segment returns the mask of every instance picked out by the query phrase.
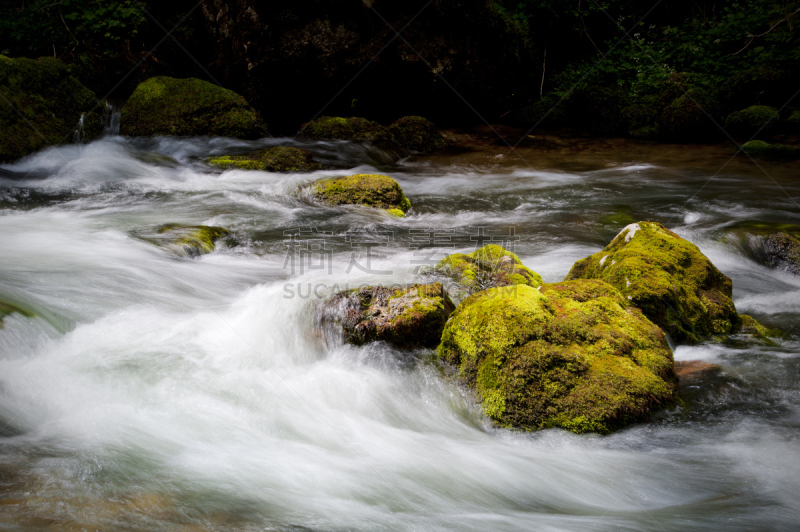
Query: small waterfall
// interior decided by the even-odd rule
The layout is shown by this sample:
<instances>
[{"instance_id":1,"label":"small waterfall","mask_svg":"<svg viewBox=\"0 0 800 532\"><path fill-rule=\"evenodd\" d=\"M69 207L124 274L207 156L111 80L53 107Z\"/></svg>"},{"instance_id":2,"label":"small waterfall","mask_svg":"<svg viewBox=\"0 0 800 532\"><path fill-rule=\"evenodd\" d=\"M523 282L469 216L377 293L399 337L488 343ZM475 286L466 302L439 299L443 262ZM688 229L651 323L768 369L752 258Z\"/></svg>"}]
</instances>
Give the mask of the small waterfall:
<instances>
[{"instance_id":1,"label":"small waterfall","mask_svg":"<svg viewBox=\"0 0 800 532\"><path fill-rule=\"evenodd\" d=\"M82 144L85 139L85 135L84 120L85 115L81 113L81 116L75 129L73 133L73 144Z\"/></svg>"},{"instance_id":2,"label":"small waterfall","mask_svg":"<svg viewBox=\"0 0 800 532\"><path fill-rule=\"evenodd\" d=\"M120 124L121 112L112 104L107 101L105 103L104 114L105 134L115 136L119 135L120 129Z\"/></svg>"}]
</instances>

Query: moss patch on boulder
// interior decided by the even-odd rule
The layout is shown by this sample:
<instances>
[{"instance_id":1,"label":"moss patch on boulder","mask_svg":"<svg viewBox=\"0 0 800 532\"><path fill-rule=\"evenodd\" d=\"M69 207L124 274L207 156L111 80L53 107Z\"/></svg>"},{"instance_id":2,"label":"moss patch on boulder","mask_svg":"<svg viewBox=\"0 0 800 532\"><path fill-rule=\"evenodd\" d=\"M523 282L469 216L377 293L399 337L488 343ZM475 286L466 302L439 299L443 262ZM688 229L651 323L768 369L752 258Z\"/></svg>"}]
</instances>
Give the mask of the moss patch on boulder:
<instances>
[{"instance_id":1,"label":"moss patch on boulder","mask_svg":"<svg viewBox=\"0 0 800 532\"><path fill-rule=\"evenodd\" d=\"M388 129L395 143L413 152L422 153L432 153L446 147L446 141L438 131L434 123L422 117L416 116L407 116L399 119L390 125Z\"/></svg>"},{"instance_id":2,"label":"moss patch on boulder","mask_svg":"<svg viewBox=\"0 0 800 532\"><path fill-rule=\"evenodd\" d=\"M0 143L0 162L7 162L27 155L45 147L73 141L82 117L85 139L94 138L102 133L103 126L96 95L71 76L65 64L57 59L44 57L37 60L22 58L11 59L0 55Z\"/></svg>"},{"instance_id":3,"label":"moss patch on boulder","mask_svg":"<svg viewBox=\"0 0 800 532\"><path fill-rule=\"evenodd\" d=\"M480 292L465 300L452 315L444 330L438 356L458 368L459 378L475 391L487 415L501 426L534 429L558 427L578 433L592 432L607 433L648 417L654 410L673 403L677 391L672 355L663 332L629 304L617 290L601 281L583 280L544 285L538 290L526 285L499 287Z\"/></svg>"},{"instance_id":4,"label":"moss patch on boulder","mask_svg":"<svg viewBox=\"0 0 800 532\"><path fill-rule=\"evenodd\" d=\"M320 201L331 206L342 205L363 205L389 211L393 215L398 216L407 212L412 207L397 181L388 176L377 174L358 174L349 176L326 179L317 182L313 185L312 194Z\"/></svg>"},{"instance_id":5,"label":"moss patch on boulder","mask_svg":"<svg viewBox=\"0 0 800 532\"><path fill-rule=\"evenodd\" d=\"M669 333L676 342L694 344L709 336L731 334L738 329L740 321L732 300L732 284L730 279L719 271L695 245L655 222L639 222L626 227L601 251L575 263L565 280L584 279L600 279L614 286L650 319Z\"/></svg>"},{"instance_id":6,"label":"moss patch on boulder","mask_svg":"<svg viewBox=\"0 0 800 532\"><path fill-rule=\"evenodd\" d=\"M436 266L436 270L456 280L469 295L495 286L526 285L536 288L542 285L542 278L534 271L524 266L517 255L497 245L489 244L469 254L453 254L440 261Z\"/></svg>"},{"instance_id":7,"label":"moss patch on boulder","mask_svg":"<svg viewBox=\"0 0 800 532\"><path fill-rule=\"evenodd\" d=\"M272 147L247 155L228 155L209 158L206 163L217 168L226 169L258 170L272 172L310 172L322 169L322 165L315 162L311 153L303 149L291 147Z\"/></svg>"},{"instance_id":8,"label":"moss patch on boulder","mask_svg":"<svg viewBox=\"0 0 800 532\"><path fill-rule=\"evenodd\" d=\"M301 127L300 135L309 138L325 140L355 140L375 142L392 140L392 136L388 129L380 124L360 117L352 117L348 118L323 116L305 124Z\"/></svg>"},{"instance_id":9,"label":"moss patch on boulder","mask_svg":"<svg viewBox=\"0 0 800 532\"><path fill-rule=\"evenodd\" d=\"M768 106L758 105L754 105L740 111L735 112L729 115L724 123L726 128L733 136L741 136L750 138L757 133L760 136L766 136L773 131L778 123L778 113L776 109Z\"/></svg>"},{"instance_id":10,"label":"moss patch on boulder","mask_svg":"<svg viewBox=\"0 0 800 532\"><path fill-rule=\"evenodd\" d=\"M416 284L403 288L394 289L378 286L367 287L338 293L326 304L322 314L322 322L336 324L341 330L345 343L359 345L374 341L385 341L401 346L414 346L435 347L439 343L444 326L455 307L441 283Z\"/></svg>"},{"instance_id":11,"label":"moss patch on boulder","mask_svg":"<svg viewBox=\"0 0 800 532\"><path fill-rule=\"evenodd\" d=\"M260 116L243 97L234 92L205 81L193 78L179 79L161 76L151 78L139 84L122 109L120 129L123 135L136 136L174 135L179 136L219 136L246 139L256 139L268 135L268 131Z\"/></svg>"},{"instance_id":12,"label":"moss patch on boulder","mask_svg":"<svg viewBox=\"0 0 800 532\"><path fill-rule=\"evenodd\" d=\"M772 337L780 336L781 332L778 330L767 328L749 315L741 315L741 326L737 333L748 335L765 340L767 340Z\"/></svg>"},{"instance_id":13,"label":"moss patch on boulder","mask_svg":"<svg viewBox=\"0 0 800 532\"><path fill-rule=\"evenodd\" d=\"M157 245L181 256L195 257L215 251L216 243L219 239L230 235L230 231L221 227L200 225L194 226L175 224L166 224L159 227L154 231L140 232L135 234L138 238Z\"/></svg>"},{"instance_id":14,"label":"moss patch on boulder","mask_svg":"<svg viewBox=\"0 0 800 532\"><path fill-rule=\"evenodd\" d=\"M753 140L742 145L742 149L747 154L755 158L778 162L792 160L800 158L800 148L792 146L777 144L773 144L760 140Z\"/></svg>"}]
</instances>

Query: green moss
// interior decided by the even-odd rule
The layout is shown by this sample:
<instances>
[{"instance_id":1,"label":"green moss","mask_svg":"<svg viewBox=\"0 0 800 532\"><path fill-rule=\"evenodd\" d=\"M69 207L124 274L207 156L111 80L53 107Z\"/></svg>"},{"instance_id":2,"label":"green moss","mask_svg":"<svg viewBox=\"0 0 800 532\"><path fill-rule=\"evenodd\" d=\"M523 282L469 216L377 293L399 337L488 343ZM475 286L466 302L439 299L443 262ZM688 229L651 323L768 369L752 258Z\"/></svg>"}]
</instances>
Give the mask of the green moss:
<instances>
[{"instance_id":1,"label":"green moss","mask_svg":"<svg viewBox=\"0 0 800 532\"><path fill-rule=\"evenodd\" d=\"M122 135L137 136L171 135L182 136L218 136L253 139L268 135L266 127L258 114L243 97L234 92L196 78L178 79L163 76L151 78L139 84L122 109L121 130Z\"/></svg>"},{"instance_id":2,"label":"green moss","mask_svg":"<svg viewBox=\"0 0 800 532\"><path fill-rule=\"evenodd\" d=\"M729 133L736 136L744 136L749 138L757 133L761 136L766 136L774 129L778 122L778 115L777 110L771 107L760 105L754 105L743 110L732 113L726 119L725 126Z\"/></svg>"},{"instance_id":3,"label":"green moss","mask_svg":"<svg viewBox=\"0 0 800 532\"><path fill-rule=\"evenodd\" d=\"M753 140L742 145L743 151L755 158L763 159L773 161L781 161L792 160L800 158L800 148L792 146L776 144L772 144L759 140Z\"/></svg>"},{"instance_id":4,"label":"green moss","mask_svg":"<svg viewBox=\"0 0 800 532\"><path fill-rule=\"evenodd\" d=\"M302 125L300 136L317 139L340 140L358 140L375 142L391 140L391 135L387 128L377 123L363 118L355 117L348 118L324 116Z\"/></svg>"},{"instance_id":5,"label":"green moss","mask_svg":"<svg viewBox=\"0 0 800 532\"><path fill-rule=\"evenodd\" d=\"M773 329L769 329L750 316L748 315L741 315L741 326L738 332L741 334L747 334L765 340L773 337L777 337L781 335L781 331Z\"/></svg>"},{"instance_id":6,"label":"green moss","mask_svg":"<svg viewBox=\"0 0 800 532\"><path fill-rule=\"evenodd\" d=\"M157 228L154 232L138 232L134 234L141 239L169 250L178 255L194 257L214 251L216 243L219 239L230 235L230 231L221 227L199 225L195 226L176 224L167 224Z\"/></svg>"},{"instance_id":7,"label":"green moss","mask_svg":"<svg viewBox=\"0 0 800 532\"><path fill-rule=\"evenodd\" d=\"M719 271L695 245L655 222L640 222L626 227L604 250L579 261L573 266L566 279L600 279L614 286L651 320L663 328L679 343L696 343L707 336L730 334L739 327L739 318L731 298L732 288L730 279Z\"/></svg>"},{"instance_id":8,"label":"green moss","mask_svg":"<svg viewBox=\"0 0 800 532\"><path fill-rule=\"evenodd\" d=\"M537 287L543 283L542 278L535 272L524 266L517 255L497 245L489 244L469 254L453 254L440 261L436 266L437 270L457 280L470 294L490 287L516 285L520 284Z\"/></svg>"},{"instance_id":9,"label":"green moss","mask_svg":"<svg viewBox=\"0 0 800 532\"><path fill-rule=\"evenodd\" d=\"M579 433L592 432L607 433L649 416L652 411L674 401L676 392L673 360L663 332L628 303L616 289L600 281L583 280L543 285L540 291L525 285L492 288L471 296L458 307L445 326L438 355L458 368L460 379L476 391L486 414L501 426L534 429L559 427Z\"/></svg>"},{"instance_id":10,"label":"green moss","mask_svg":"<svg viewBox=\"0 0 800 532\"><path fill-rule=\"evenodd\" d=\"M311 153L306 150L292 147L272 147L247 155L230 155L208 158L205 163L218 168L229 169L258 170L272 172L310 172L322 169L321 165L315 162Z\"/></svg>"},{"instance_id":11,"label":"green moss","mask_svg":"<svg viewBox=\"0 0 800 532\"><path fill-rule=\"evenodd\" d=\"M322 314L332 315L342 324L345 342L358 345L374 341L385 341L402 346L418 346L435 347L439 343L444 326L455 307L440 282L429 284L417 284L394 290L379 286L367 287L337 294L327 305L327 310Z\"/></svg>"},{"instance_id":12,"label":"green moss","mask_svg":"<svg viewBox=\"0 0 800 532\"><path fill-rule=\"evenodd\" d=\"M13 304L0 300L0 329L4 328L3 321L5 317L13 313L16 313L22 316L30 318L35 317L33 313Z\"/></svg>"},{"instance_id":13,"label":"green moss","mask_svg":"<svg viewBox=\"0 0 800 532\"><path fill-rule=\"evenodd\" d=\"M321 180L313 185L313 194L318 200L329 205L363 205L388 210L399 210L405 214L410 207L410 202L405 196L399 184L392 178L384 175L374 174L358 174L350 176Z\"/></svg>"},{"instance_id":14,"label":"green moss","mask_svg":"<svg viewBox=\"0 0 800 532\"><path fill-rule=\"evenodd\" d=\"M390 215L394 217L405 217L405 212L398 208L394 208L396 209L386 209L386 212Z\"/></svg>"},{"instance_id":15,"label":"green moss","mask_svg":"<svg viewBox=\"0 0 800 532\"><path fill-rule=\"evenodd\" d=\"M446 147L446 142L436 128L435 124L424 118L417 116L407 116L397 120L389 126L389 131L395 143L414 152L423 153L432 153Z\"/></svg>"},{"instance_id":16,"label":"green moss","mask_svg":"<svg viewBox=\"0 0 800 532\"><path fill-rule=\"evenodd\" d=\"M83 116L86 139L94 138L102 133L102 123L96 96L68 73L67 67L59 60L52 58L41 58L37 60L22 58L11 59L0 56L0 106L0 162L10 161L29 154L47 146L72 142L79 122Z\"/></svg>"}]
</instances>

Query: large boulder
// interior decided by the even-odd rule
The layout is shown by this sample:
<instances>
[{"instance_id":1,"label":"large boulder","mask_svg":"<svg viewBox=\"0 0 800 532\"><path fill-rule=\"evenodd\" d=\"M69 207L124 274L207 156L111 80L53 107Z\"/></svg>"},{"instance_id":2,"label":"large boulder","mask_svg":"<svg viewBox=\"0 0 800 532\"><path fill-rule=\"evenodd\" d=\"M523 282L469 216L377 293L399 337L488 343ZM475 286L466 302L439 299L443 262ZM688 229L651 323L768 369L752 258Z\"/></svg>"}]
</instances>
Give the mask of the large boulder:
<instances>
[{"instance_id":1,"label":"large boulder","mask_svg":"<svg viewBox=\"0 0 800 532\"><path fill-rule=\"evenodd\" d=\"M321 314L323 325L334 326L339 332L346 343L360 345L375 341L384 341L401 346L415 346L434 347L439 344L443 328L455 306L440 282L429 284L416 284L402 288L390 288L379 286L372 286L338 293L330 301L326 302Z\"/></svg>"},{"instance_id":2,"label":"large boulder","mask_svg":"<svg viewBox=\"0 0 800 532\"><path fill-rule=\"evenodd\" d=\"M761 105L755 105L747 108L730 114L725 121L725 126L729 133L736 136L749 138L757 134L763 138L773 131L778 124L779 118L777 110L772 107Z\"/></svg>"},{"instance_id":3,"label":"large boulder","mask_svg":"<svg viewBox=\"0 0 800 532\"><path fill-rule=\"evenodd\" d=\"M385 210L390 214L401 217L412 207L397 181L388 176L377 174L358 174L349 176L326 179L316 182L312 187L312 194L319 201L328 205L362 205Z\"/></svg>"},{"instance_id":4,"label":"large boulder","mask_svg":"<svg viewBox=\"0 0 800 532\"><path fill-rule=\"evenodd\" d=\"M497 287L477 293L463 302L452 315L444 330L438 352L441 358L458 368L459 378L475 391L486 415L502 426L529 429L560 427L577 433L592 432L607 433L648 417L654 410L674 402L676 391L673 358L664 333L610 285L595 279L543 285L540 290L524 285Z\"/></svg>"},{"instance_id":5,"label":"large boulder","mask_svg":"<svg viewBox=\"0 0 800 532\"><path fill-rule=\"evenodd\" d=\"M643 311L644 315L668 332L676 342L695 344L707 336L731 334L739 328L740 320L732 300L732 284L730 279L719 271L695 245L655 222L638 222L625 227L603 250L575 263L565 280L584 279L600 279L614 286L629 300Z\"/></svg>"},{"instance_id":6,"label":"large boulder","mask_svg":"<svg viewBox=\"0 0 800 532\"><path fill-rule=\"evenodd\" d=\"M213 157L206 160L207 164L214 167L225 169L255 170L286 173L291 172L310 172L322 169L322 165L315 162L311 153L303 149L291 147L271 147L257 152L245 155L228 155Z\"/></svg>"},{"instance_id":7,"label":"large boulder","mask_svg":"<svg viewBox=\"0 0 800 532\"><path fill-rule=\"evenodd\" d=\"M469 254L452 254L441 260L435 267L438 272L454 279L468 295L488 288L521 284L538 288L543 282L539 274L523 265L518 256L498 245L488 244Z\"/></svg>"},{"instance_id":8,"label":"large boulder","mask_svg":"<svg viewBox=\"0 0 800 532\"><path fill-rule=\"evenodd\" d=\"M327 140L348 140L378 142L391 141L391 135L388 129L380 124L360 117L351 117L347 118L323 116L305 124L301 127L299 135L307 138Z\"/></svg>"},{"instance_id":9,"label":"large boulder","mask_svg":"<svg viewBox=\"0 0 800 532\"><path fill-rule=\"evenodd\" d=\"M139 84L122 109L120 128L121 134L131 136L173 135L178 136L220 136L244 139L254 139L268 136L268 131L260 116L243 97L232 91L202 80L193 78L181 79L159 76Z\"/></svg>"},{"instance_id":10,"label":"large boulder","mask_svg":"<svg viewBox=\"0 0 800 532\"><path fill-rule=\"evenodd\" d=\"M200 225L194 226L175 224L166 224L153 230L140 231L135 233L138 238L157 245L177 255L194 258L204 254L210 253L215 250L217 241L230 235L230 231L221 227Z\"/></svg>"},{"instance_id":11,"label":"large boulder","mask_svg":"<svg viewBox=\"0 0 800 532\"><path fill-rule=\"evenodd\" d=\"M432 153L446 147L446 141L438 131L432 122L422 117L416 116L406 116L395 121L388 128L394 142L412 152L421 153Z\"/></svg>"},{"instance_id":12,"label":"large boulder","mask_svg":"<svg viewBox=\"0 0 800 532\"><path fill-rule=\"evenodd\" d=\"M77 137L91 139L102 133L103 126L96 95L70 75L66 65L57 59L44 57L37 60L25 58L11 59L0 55L0 134L0 162L7 162L27 155L44 147L73 141Z\"/></svg>"}]
</instances>

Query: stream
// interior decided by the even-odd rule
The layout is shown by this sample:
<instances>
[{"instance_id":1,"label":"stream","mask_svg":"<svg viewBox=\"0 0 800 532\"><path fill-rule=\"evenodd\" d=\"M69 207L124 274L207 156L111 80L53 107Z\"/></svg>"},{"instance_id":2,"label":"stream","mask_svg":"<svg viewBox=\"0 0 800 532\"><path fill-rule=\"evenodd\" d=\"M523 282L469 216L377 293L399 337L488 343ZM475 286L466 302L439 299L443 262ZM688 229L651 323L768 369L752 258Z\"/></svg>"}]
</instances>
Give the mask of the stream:
<instances>
[{"instance_id":1,"label":"stream","mask_svg":"<svg viewBox=\"0 0 800 532\"><path fill-rule=\"evenodd\" d=\"M429 530L797 530L800 505L800 276L758 265L724 235L741 219L800 224L800 163L754 165L725 146L662 145L627 141L527 137L514 153L489 129L446 131L453 146L439 154L396 161L372 146L340 141L258 140L105 137L90 144L53 147L0 169L0 298L34 315L8 314L0 331L0 530L326 531ZM610 436L578 435L555 429L529 433L494 428L468 393L428 349L402 350L380 343L359 347L329 343L314 326L315 303L338 288L418 282L439 258L491 242L504 244L548 282L561 281L575 261L601 249L629 222L655 220L695 243L733 282L736 308L785 333L771 342L740 337L674 349L675 360L701 360L722 367L681 381L682 404ZM362 207L323 207L311 202L305 190L314 179L355 173L384 173L397 179L413 205L405 219ZM213 170L202 162L208 156L249 151L276 144L304 147L332 169L302 175ZM233 232L212 254L188 259L137 236L167 223L222 226Z\"/></svg>"}]
</instances>

